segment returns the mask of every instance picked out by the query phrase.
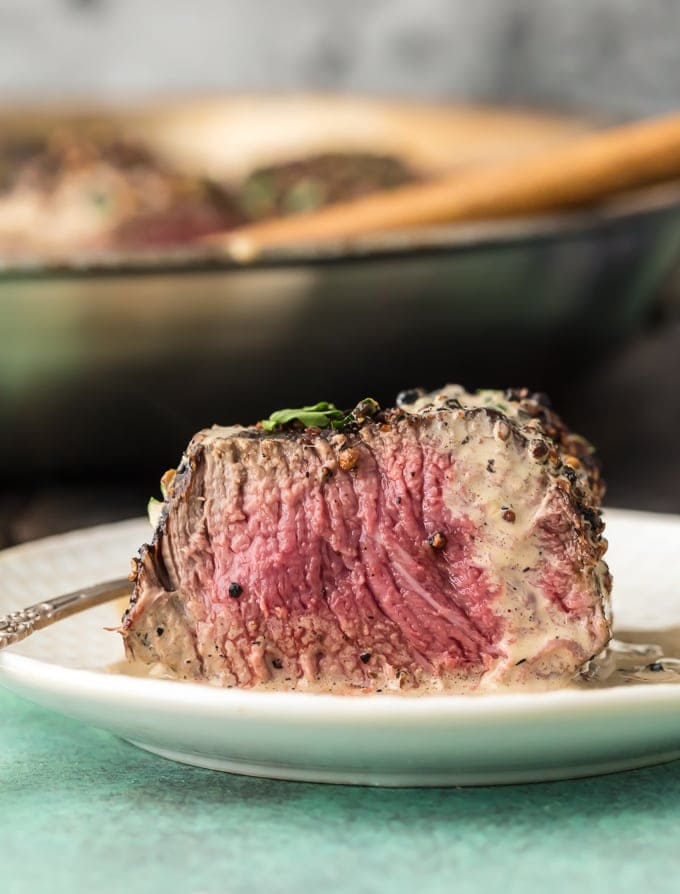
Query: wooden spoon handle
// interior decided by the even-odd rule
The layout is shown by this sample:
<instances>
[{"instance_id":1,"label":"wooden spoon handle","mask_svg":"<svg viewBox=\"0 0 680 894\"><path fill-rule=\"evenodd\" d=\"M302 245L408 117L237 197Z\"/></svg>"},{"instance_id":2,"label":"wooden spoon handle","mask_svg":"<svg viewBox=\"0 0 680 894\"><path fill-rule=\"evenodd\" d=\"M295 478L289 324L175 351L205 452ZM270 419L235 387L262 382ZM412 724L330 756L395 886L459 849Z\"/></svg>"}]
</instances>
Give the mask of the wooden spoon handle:
<instances>
[{"instance_id":1,"label":"wooden spoon handle","mask_svg":"<svg viewBox=\"0 0 680 894\"><path fill-rule=\"evenodd\" d=\"M209 237L209 243L225 248L238 258L247 259L266 249L284 245L346 238L372 232L446 223L519 216L590 204L628 190L680 177L680 115L673 115L589 134L539 154L506 163L486 166L336 205L320 211L248 226Z\"/></svg>"}]
</instances>

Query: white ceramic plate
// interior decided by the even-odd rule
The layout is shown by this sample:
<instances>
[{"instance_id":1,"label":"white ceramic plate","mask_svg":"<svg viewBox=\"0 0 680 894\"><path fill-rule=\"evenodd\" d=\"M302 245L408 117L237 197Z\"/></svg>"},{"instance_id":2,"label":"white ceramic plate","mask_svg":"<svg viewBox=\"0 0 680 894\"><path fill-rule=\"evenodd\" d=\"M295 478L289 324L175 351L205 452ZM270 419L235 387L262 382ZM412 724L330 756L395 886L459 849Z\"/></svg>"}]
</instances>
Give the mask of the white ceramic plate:
<instances>
[{"instance_id":1,"label":"white ceramic plate","mask_svg":"<svg viewBox=\"0 0 680 894\"><path fill-rule=\"evenodd\" d=\"M121 736L146 749L183 762L233 772L298 780L402 786L486 784L544 780L588 775L645 765L680 757L680 683L595 690L568 690L536 695L519 694L409 698L394 696L352 697L222 690L207 686L113 675L104 670L123 656L119 636L102 629L119 621L119 607L109 604L62 622L0 654L0 683L35 702ZM680 626L680 517L613 511L608 513L609 560L615 577L615 611L619 628L639 630ZM44 598L124 574L130 558L149 533L144 521L131 521L51 538L0 553L0 615Z\"/></svg>"}]
</instances>

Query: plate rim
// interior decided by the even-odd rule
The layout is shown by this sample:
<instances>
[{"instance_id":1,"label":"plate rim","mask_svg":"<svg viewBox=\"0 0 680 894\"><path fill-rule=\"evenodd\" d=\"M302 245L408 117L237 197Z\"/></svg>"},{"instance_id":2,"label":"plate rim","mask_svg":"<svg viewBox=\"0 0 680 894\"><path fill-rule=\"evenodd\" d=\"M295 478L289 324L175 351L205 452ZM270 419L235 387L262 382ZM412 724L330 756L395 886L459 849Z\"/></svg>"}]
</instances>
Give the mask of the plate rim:
<instances>
[{"instance_id":1,"label":"plate rim","mask_svg":"<svg viewBox=\"0 0 680 894\"><path fill-rule=\"evenodd\" d=\"M680 684L671 683L592 689L565 688L546 692L519 692L414 696L360 694L345 696L323 693L257 691L241 689L228 689L184 681L147 679L86 669L68 668L29 657L6 652L0 656L0 685L6 685L6 681L28 682L32 689L84 696L96 696L101 703L139 705L153 703L156 709L181 706L184 713L216 717L237 714L243 718L279 716L288 723L313 716L315 721L366 722L373 727L377 722L427 716L428 720L471 719L476 721L486 716L498 719L539 714L544 717L575 709L581 714L610 708L618 714L623 704L657 711L659 705L680 706Z\"/></svg>"}]
</instances>

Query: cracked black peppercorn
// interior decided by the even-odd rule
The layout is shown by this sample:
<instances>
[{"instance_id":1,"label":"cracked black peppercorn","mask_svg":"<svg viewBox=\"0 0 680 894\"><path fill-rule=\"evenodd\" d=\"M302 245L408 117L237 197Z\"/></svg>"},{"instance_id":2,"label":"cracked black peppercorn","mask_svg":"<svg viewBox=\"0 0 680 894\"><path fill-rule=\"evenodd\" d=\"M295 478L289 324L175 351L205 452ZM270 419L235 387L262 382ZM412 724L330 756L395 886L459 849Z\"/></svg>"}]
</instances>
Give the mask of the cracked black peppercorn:
<instances>
[{"instance_id":1,"label":"cracked black peppercorn","mask_svg":"<svg viewBox=\"0 0 680 894\"><path fill-rule=\"evenodd\" d=\"M532 400L546 408L550 409L552 407L552 403L548 395L544 392L534 392L531 396Z\"/></svg>"},{"instance_id":2,"label":"cracked black peppercorn","mask_svg":"<svg viewBox=\"0 0 680 894\"><path fill-rule=\"evenodd\" d=\"M417 388L407 389L402 391L397 395L396 402L397 408L414 402L425 395L425 389L419 387Z\"/></svg>"},{"instance_id":3,"label":"cracked black peppercorn","mask_svg":"<svg viewBox=\"0 0 680 894\"><path fill-rule=\"evenodd\" d=\"M538 459L542 459L548 456L549 451L548 447L546 443L542 441L538 441L532 446L531 451L534 458Z\"/></svg>"},{"instance_id":4,"label":"cracked black peppercorn","mask_svg":"<svg viewBox=\"0 0 680 894\"><path fill-rule=\"evenodd\" d=\"M357 422L362 422L367 418L371 418L377 415L380 410L380 405L373 398L366 398L358 403L352 413L352 414Z\"/></svg>"},{"instance_id":5,"label":"cracked black peppercorn","mask_svg":"<svg viewBox=\"0 0 680 894\"><path fill-rule=\"evenodd\" d=\"M369 662L371 658L371 653L369 652L365 652L360 655L360 660L365 664Z\"/></svg>"},{"instance_id":6,"label":"cracked black peppercorn","mask_svg":"<svg viewBox=\"0 0 680 894\"><path fill-rule=\"evenodd\" d=\"M233 598L239 598L243 591L243 587L239 583L235 582L231 582L228 589L229 596Z\"/></svg>"}]
</instances>

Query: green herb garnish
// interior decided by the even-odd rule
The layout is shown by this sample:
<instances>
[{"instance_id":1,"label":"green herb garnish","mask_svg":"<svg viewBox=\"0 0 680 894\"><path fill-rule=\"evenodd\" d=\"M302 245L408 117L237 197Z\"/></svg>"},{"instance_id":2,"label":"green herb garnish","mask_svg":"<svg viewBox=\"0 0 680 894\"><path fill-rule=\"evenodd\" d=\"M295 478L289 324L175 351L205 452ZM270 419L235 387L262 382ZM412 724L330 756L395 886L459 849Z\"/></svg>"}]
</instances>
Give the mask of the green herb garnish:
<instances>
[{"instance_id":1,"label":"green herb garnish","mask_svg":"<svg viewBox=\"0 0 680 894\"><path fill-rule=\"evenodd\" d=\"M261 427L266 431L274 431L292 422L299 422L306 428L326 428L341 429L353 422L362 423L366 418L375 416L380 410L380 405L373 398L366 398L359 402L353 411L347 412L338 409L333 403L323 402L294 409L285 409L273 412L268 419L260 421Z\"/></svg>"},{"instance_id":2,"label":"green herb garnish","mask_svg":"<svg viewBox=\"0 0 680 894\"><path fill-rule=\"evenodd\" d=\"M273 431L296 420L301 423L307 428L317 427L321 428L326 427L340 428L352 421L353 416L336 408L334 404L326 402L320 402L316 404L294 409L285 409L273 412L268 419L261 421L262 428L266 431Z\"/></svg>"}]
</instances>

